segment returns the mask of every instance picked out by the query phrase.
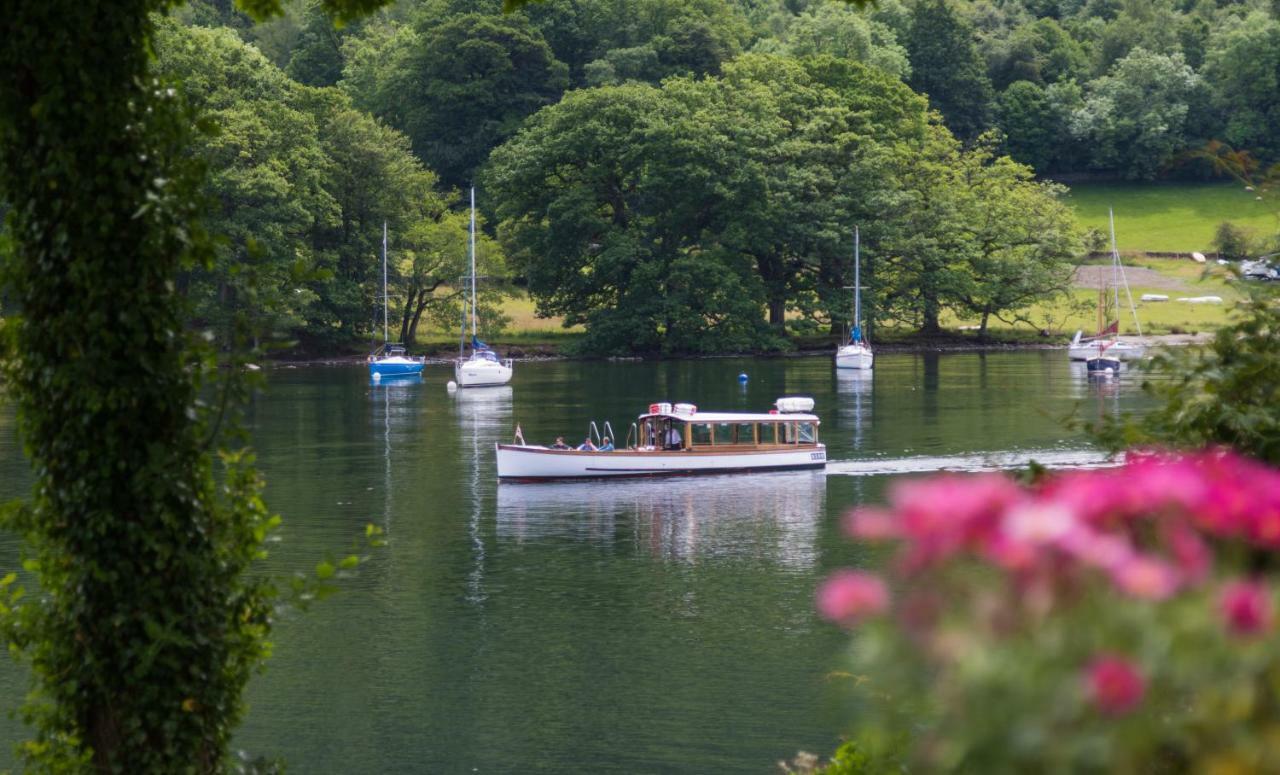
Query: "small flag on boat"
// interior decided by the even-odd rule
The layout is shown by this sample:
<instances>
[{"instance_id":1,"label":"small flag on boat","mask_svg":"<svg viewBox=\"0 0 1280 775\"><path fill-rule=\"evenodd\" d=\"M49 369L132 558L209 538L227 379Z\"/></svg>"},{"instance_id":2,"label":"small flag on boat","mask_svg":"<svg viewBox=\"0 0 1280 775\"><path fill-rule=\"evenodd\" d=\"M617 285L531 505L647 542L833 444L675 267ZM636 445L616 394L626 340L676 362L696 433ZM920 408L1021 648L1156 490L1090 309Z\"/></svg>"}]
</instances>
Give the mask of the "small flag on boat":
<instances>
[{"instance_id":1,"label":"small flag on boat","mask_svg":"<svg viewBox=\"0 0 1280 775\"><path fill-rule=\"evenodd\" d=\"M518 423L515 430L515 442L523 447L526 443L522 431L520 424Z\"/></svg>"}]
</instances>

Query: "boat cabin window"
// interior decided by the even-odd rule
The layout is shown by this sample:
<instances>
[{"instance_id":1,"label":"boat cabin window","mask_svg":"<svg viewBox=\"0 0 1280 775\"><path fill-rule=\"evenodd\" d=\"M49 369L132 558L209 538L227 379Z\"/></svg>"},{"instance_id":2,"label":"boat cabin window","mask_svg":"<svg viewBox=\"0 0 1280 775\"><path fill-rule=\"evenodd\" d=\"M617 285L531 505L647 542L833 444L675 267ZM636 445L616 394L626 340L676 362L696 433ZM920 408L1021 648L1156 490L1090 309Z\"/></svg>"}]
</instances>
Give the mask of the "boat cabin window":
<instances>
[{"instance_id":1,"label":"boat cabin window","mask_svg":"<svg viewBox=\"0 0 1280 775\"><path fill-rule=\"evenodd\" d=\"M770 445L779 443L777 431L777 425L774 423L760 423L759 430L758 443L764 445Z\"/></svg>"},{"instance_id":2,"label":"boat cabin window","mask_svg":"<svg viewBox=\"0 0 1280 775\"><path fill-rule=\"evenodd\" d=\"M715 428L714 444L719 445L731 445L735 443L734 430L735 432L735 425L730 423L716 423Z\"/></svg>"},{"instance_id":3,"label":"boat cabin window","mask_svg":"<svg viewBox=\"0 0 1280 775\"><path fill-rule=\"evenodd\" d=\"M781 443L792 444L811 444L816 442L816 427L814 423L806 422L789 422L782 424L781 432Z\"/></svg>"},{"instance_id":4,"label":"boat cabin window","mask_svg":"<svg viewBox=\"0 0 1280 775\"><path fill-rule=\"evenodd\" d=\"M752 445L756 444L755 431L756 423L740 423L735 426L735 443L739 444Z\"/></svg>"},{"instance_id":5,"label":"boat cabin window","mask_svg":"<svg viewBox=\"0 0 1280 775\"><path fill-rule=\"evenodd\" d=\"M640 443L644 446L662 449L682 449L685 445L685 423L660 417L651 417L640 421L639 432Z\"/></svg>"},{"instance_id":6,"label":"boat cabin window","mask_svg":"<svg viewBox=\"0 0 1280 775\"><path fill-rule=\"evenodd\" d=\"M692 443L695 446L706 446L712 444L712 427L710 424L696 423L691 425Z\"/></svg>"}]
</instances>

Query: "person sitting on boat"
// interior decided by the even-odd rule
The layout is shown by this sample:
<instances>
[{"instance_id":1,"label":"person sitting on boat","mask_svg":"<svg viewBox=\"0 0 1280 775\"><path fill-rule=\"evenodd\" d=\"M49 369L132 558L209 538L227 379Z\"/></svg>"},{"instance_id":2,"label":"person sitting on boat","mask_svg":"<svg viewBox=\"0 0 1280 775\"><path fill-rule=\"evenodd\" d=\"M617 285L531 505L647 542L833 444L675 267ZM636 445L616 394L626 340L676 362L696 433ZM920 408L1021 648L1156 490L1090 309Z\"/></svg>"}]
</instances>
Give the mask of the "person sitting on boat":
<instances>
[{"instance_id":1,"label":"person sitting on boat","mask_svg":"<svg viewBox=\"0 0 1280 775\"><path fill-rule=\"evenodd\" d=\"M576 448L579 451L596 451L596 447L591 441L589 436Z\"/></svg>"},{"instance_id":2,"label":"person sitting on boat","mask_svg":"<svg viewBox=\"0 0 1280 775\"><path fill-rule=\"evenodd\" d=\"M548 448L559 450L568 450L571 448L565 442L563 436L557 436L555 442Z\"/></svg>"},{"instance_id":3,"label":"person sitting on boat","mask_svg":"<svg viewBox=\"0 0 1280 775\"><path fill-rule=\"evenodd\" d=\"M614 446L610 438L606 436L607 437L603 437L601 445L595 449L598 451L607 452L615 450Z\"/></svg>"}]
</instances>

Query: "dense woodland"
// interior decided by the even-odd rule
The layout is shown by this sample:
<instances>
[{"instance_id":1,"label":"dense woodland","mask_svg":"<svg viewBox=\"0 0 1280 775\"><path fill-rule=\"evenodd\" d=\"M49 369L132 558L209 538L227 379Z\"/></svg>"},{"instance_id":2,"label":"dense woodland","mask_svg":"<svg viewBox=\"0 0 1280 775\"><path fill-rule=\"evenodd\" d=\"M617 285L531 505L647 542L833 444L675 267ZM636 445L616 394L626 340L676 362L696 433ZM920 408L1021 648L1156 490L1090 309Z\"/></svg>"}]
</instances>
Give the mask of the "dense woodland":
<instances>
[{"instance_id":1,"label":"dense woodland","mask_svg":"<svg viewBox=\"0 0 1280 775\"><path fill-rule=\"evenodd\" d=\"M500 0L403 0L350 24L336 24L316 2L294 1L284 17L255 25L227 0L196 0L163 20L156 48L160 69L209 120L195 152L207 163L212 232L225 235L216 264L185 278L198 322L215 325L234 310L251 310L265 331L331 348L369 340L380 303L379 253L383 221L391 231L391 303L401 338L458 320L457 280L465 270L465 188L476 184L482 213L485 330L501 327L501 295L512 284L525 287L541 312L587 328L577 346L590 353L681 353L781 349L795 333L840 332L849 322L853 227L860 225L871 322L934 331L947 311L984 321L1005 318L1064 287L1083 240L1051 179L1080 173L1126 179L1205 175L1185 152L1218 138L1268 161L1280 154L1280 25L1271 4L1153 0L882 1L866 8L825 0L545 0L504 16Z\"/></svg>"}]
</instances>

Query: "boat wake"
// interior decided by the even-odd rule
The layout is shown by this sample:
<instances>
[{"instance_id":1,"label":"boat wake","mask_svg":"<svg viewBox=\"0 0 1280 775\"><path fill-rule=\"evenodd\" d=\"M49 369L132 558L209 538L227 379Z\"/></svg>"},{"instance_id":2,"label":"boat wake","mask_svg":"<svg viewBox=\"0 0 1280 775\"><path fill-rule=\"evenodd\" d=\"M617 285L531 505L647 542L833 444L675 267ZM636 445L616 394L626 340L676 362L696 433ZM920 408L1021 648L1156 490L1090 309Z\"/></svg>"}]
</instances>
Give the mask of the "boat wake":
<instances>
[{"instance_id":1,"label":"boat wake","mask_svg":"<svg viewBox=\"0 0 1280 775\"><path fill-rule=\"evenodd\" d=\"M1015 469L1024 467L1032 460L1048 468L1099 468L1116 466L1123 462L1117 458L1111 458L1103 451L1091 449L1062 450L1054 449L1006 451L943 456L921 456L875 459L828 461L826 471L830 475L857 476L871 476L949 471L958 472L979 472Z\"/></svg>"}]
</instances>

